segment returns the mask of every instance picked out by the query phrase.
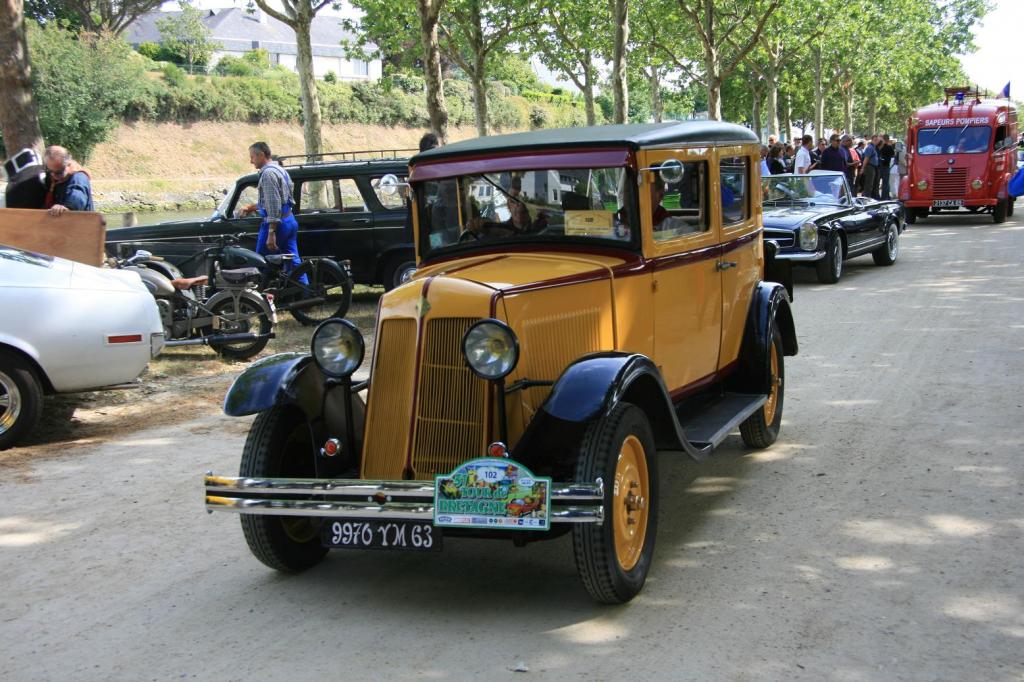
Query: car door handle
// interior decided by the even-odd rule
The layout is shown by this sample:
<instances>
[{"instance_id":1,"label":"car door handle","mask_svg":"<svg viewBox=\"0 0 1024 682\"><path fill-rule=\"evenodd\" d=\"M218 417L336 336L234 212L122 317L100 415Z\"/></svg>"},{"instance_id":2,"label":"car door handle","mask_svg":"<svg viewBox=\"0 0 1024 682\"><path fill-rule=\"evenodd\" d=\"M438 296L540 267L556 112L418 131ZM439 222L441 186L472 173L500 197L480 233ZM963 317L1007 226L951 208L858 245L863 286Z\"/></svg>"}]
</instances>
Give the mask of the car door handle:
<instances>
[{"instance_id":1,"label":"car door handle","mask_svg":"<svg viewBox=\"0 0 1024 682\"><path fill-rule=\"evenodd\" d=\"M352 220L353 225L354 224L369 224L372 220L368 218L358 218Z\"/></svg>"},{"instance_id":2,"label":"car door handle","mask_svg":"<svg viewBox=\"0 0 1024 682\"><path fill-rule=\"evenodd\" d=\"M716 264L716 269L720 271L726 270L730 268L736 267L738 265L736 262L720 261Z\"/></svg>"}]
</instances>

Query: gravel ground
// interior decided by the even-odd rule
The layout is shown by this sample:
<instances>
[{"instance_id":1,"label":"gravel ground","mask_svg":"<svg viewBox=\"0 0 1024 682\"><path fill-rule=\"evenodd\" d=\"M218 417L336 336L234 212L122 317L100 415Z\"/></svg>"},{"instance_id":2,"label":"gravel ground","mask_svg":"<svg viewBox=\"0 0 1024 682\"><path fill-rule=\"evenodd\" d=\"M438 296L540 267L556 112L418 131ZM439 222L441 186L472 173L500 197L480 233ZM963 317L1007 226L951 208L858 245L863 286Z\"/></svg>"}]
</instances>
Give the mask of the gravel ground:
<instances>
[{"instance_id":1,"label":"gravel ground","mask_svg":"<svg viewBox=\"0 0 1024 682\"><path fill-rule=\"evenodd\" d=\"M749 452L735 436L705 465L662 456L662 498L655 564L643 593L628 606L594 606L576 579L566 538L516 549L509 543L448 539L443 554L334 553L320 566L298 577L274 574L249 556L235 516L202 512L201 472L234 472L249 420L221 417L212 406L185 422L64 444L0 470L0 585L0 680L325 679L499 679L521 675L554 679L849 680L1024 680L1024 516L1021 378L1024 374L1024 227L1019 219L995 227L987 215L929 218L904 234L902 258L893 268L876 268L867 257L850 262L839 285L817 285L809 271L798 273L795 314L802 352L787 361L785 416L780 441L767 451Z\"/></svg>"}]
</instances>

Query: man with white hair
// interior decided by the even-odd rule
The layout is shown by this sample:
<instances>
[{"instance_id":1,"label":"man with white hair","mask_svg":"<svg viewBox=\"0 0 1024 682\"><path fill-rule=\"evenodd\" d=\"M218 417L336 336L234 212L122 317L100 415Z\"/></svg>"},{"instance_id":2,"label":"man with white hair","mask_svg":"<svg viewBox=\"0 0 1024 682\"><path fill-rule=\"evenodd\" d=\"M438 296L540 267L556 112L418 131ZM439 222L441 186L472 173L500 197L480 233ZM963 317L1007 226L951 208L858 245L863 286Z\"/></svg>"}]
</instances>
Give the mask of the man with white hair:
<instances>
[{"instance_id":1,"label":"man with white hair","mask_svg":"<svg viewBox=\"0 0 1024 682\"><path fill-rule=\"evenodd\" d=\"M46 148L44 155L44 163L46 167L46 184L47 190L44 206L51 216L59 216L70 210L77 211L94 211L91 187L91 180L88 171L76 162L71 156L68 150L60 146L52 145Z\"/></svg>"}]
</instances>

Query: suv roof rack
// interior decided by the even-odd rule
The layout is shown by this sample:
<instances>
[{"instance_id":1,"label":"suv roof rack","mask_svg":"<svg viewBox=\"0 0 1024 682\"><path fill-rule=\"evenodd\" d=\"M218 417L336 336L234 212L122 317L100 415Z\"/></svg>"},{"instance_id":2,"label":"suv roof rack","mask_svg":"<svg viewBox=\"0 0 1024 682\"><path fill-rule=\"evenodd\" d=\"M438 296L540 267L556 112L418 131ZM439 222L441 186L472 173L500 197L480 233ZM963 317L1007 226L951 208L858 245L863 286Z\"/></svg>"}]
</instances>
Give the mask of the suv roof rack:
<instances>
[{"instance_id":1,"label":"suv roof rack","mask_svg":"<svg viewBox=\"0 0 1024 682\"><path fill-rule=\"evenodd\" d=\"M360 161L393 160L410 157L419 152L416 148L365 150L328 152L312 155L305 154L297 155L290 155L275 157L282 166L297 165L302 166L346 162Z\"/></svg>"}]
</instances>

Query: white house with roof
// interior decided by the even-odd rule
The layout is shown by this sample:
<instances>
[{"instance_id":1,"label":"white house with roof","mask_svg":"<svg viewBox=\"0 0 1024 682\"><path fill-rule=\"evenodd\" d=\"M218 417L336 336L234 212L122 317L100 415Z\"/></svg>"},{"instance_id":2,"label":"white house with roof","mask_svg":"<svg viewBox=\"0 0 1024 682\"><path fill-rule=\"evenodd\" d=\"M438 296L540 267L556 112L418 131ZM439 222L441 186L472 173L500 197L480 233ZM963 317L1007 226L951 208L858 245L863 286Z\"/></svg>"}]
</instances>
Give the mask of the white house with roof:
<instances>
[{"instance_id":1,"label":"white house with roof","mask_svg":"<svg viewBox=\"0 0 1024 682\"><path fill-rule=\"evenodd\" d=\"M294 31L287 25L259 10L251 13L236 7L206 10L203 22L211 31L210 39L220 46L212 55L209 66L213 66L225 56L240 57L253 49L263 49L268 52L271 65L281 65L296 72L297 49ZM364 61L347 57L341 43L346 40L355 41L355 36L343 28L339 15L316 15L311 26L311 40L314 74L321 78L330 71L341 80L376 80L381 77L382 67L380 60ZM143 42L161 43L161 35L156 23L162 18L181 13L156 11L142 15L124 31L123 38L136 48Z\"/></svg>"}]
</instances>

